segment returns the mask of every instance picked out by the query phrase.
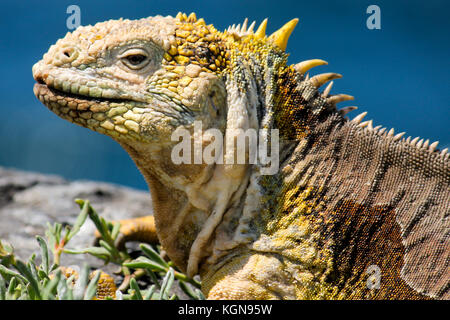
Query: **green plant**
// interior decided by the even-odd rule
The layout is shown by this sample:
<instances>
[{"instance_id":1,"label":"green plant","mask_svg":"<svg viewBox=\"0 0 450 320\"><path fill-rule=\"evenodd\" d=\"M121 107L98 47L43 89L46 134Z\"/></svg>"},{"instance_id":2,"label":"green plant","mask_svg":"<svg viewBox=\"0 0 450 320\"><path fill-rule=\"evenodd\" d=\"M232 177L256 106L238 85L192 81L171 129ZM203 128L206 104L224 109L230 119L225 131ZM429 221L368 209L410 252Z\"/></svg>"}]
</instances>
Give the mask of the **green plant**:
<instances>
[{"instance_id":1,"label":"green plant","mask_svg":"<svg viewBox=\"0 0 450 320\"><path fill-rule=\"evenodd\" d=\"M164 260L157 249L147 244L140 244L142 255L132 260L126 248L120 250L114 245L120 231L120 224L116 222L110 222L99 216L87 200L76 199L81 210L72 229L68 225L64 229L60 223L48 224L45 233L47 240L39 236L36 237L40 249L41 263L36 265L36 254L32 255L26 263L17 258L11 245L0 241L0 300L10 299L33 300L66 300L93 299L96 295L98 285L101 274L101 270L90 271L88 266L84 265L79 274L68 274L60 264L62 254L89 254L103 260L105 264L112 263L119 265L123 280L115 294L115 299L128 299L135 300L160 299L169 300L178 299L178 295L170 294L170 290L176 279L180 288L192 299L204 299L199 282L185 275L174 267L172 262ZM68 243L78 232L88 217L94 224L99 234L99 246L79 249L67 248ZM145 287L139 287L137 280L146 274L149 281L145 282Z\"/></svg>"},{"instance_id":2,"label":"green plant","mask_svg":"<svg viewBox=\"0 0 450 320\"><path fill-rule=\"evenodd\" d=\"M100 272L97 271L89 282L89 268L84 266L77 280L72 276L68 278L64 277L62 271L56 263L50 264L46 241L38 235L37 239L41 250L42 261L40 265L36 265L35 259L36 255L34 254L30 257L26 263L15 257L12 246L8 244L0 242L0 300L53 300L92 299L95 295Z\"/></svg>"}]
</instances>

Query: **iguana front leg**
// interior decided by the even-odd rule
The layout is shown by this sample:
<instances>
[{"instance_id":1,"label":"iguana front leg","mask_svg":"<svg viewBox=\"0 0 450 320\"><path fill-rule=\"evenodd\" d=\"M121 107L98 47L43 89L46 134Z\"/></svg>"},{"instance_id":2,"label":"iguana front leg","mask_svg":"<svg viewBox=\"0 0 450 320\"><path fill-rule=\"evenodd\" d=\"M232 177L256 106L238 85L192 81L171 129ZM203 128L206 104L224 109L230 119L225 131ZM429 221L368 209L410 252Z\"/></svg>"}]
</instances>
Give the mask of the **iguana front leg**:
<instances>
[{"instance_id":1,"label":"iguana front leg","mask_svg":"<svg viewBox=\"0 0 450 320\"><path fill-rule=\"evenodd\" d=\"M152 244L160 243L157 236L154 219L153 215L146 216L137 218L120 220L121 225L120 230L120 234L116 240L116 244L119 248L129 241L135 241L144 242Z\"/></svg>"},{"instance_id":2,"label":"iguana front leg","mask_svg":"<svg viewBox=\"0 0 450 320\"><path fill-rule=\"evenodd\" d=\"M154 219L152 215L136 218L119 220L120 226L120 232L116 240L116 246L119 248L123 248L126 242L133 241L143 242L151 244L155 244L159 243L156 231ZM95 233L97 240L101 237L97 230Z\"/></svg>"}]
</instances>

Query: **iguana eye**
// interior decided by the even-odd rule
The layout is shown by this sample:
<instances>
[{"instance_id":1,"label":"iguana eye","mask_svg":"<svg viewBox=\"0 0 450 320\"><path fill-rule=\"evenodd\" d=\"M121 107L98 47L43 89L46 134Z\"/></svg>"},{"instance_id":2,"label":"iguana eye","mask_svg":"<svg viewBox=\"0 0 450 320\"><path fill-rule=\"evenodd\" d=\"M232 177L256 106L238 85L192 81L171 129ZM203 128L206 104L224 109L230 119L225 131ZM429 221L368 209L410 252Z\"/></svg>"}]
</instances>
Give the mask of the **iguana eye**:
<instances>
[{"instance_id":1,"label":"iguana eye","mask_svg":"<svg viewBox=\"0 0 450 320\"><path fill-rule=\"evenodd\" d=\"M150 61L150 59L146 51L145 51L141 49L132 49L127 51L120 56L119 57L124 65L125 65L129 68L135 70L141 69L147 65Z\"/></svg>"},{"instance_id":2,"label":"iguana eye","mask_svg":"<svg viewBox=\"0 0 450 320\"><path fill-rule=\"evenodd\" d=\"M126 58L128 61L130 63L135 66L141 64L147 57L143 55L138 54L136 55L131 55L126 57Z\"/></svg>"}]
</instances>

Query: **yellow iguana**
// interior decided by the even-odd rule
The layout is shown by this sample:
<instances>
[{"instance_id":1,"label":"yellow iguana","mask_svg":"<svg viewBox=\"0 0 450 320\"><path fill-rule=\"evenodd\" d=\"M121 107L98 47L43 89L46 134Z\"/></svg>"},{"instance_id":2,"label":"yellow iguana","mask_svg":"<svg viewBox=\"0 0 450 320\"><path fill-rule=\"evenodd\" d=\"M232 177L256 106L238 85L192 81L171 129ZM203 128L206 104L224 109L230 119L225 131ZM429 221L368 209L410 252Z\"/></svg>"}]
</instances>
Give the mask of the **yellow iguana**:
<instances>
[{"instance_id":1,"label":"yellow iguana","mask_svg":"<svg viewBox=\"0 0 450 320\"><path fill-rule=\"evenodd\" d=\"M125 222L122 229L124 239L154 240L155 234L173 262L190 276L201 274L203 294L212 299L449 299L450 162L447 150L438 151L436 142L407 138L379 126L374 127L371 121L361 122L365 112L349 121L344 115L355 107L336 109L336 103L354 98L345 94L330 95L331 83L321 92L318 87L341 76L332 72L308 77L308 69L327 63L319 58L288 66L285 50L288 38L298 21L294 18L270 36L265 35L267 19L254 31L255 23L232 26L222 33L195 16L180 13L175 17L151 17L138 20L113 20L79 28L57 41L33 68L35 96L52 111L64 119L112 137L128 152L148 182L155 210L154 216ZM273 162L280 165L271 175L264 172L268 164L261 161L251 163L252 154L245 148L244 162L232 161L240 149L234 147L234 139L227 139L234 130L265 132L266 136L259 136L258 145L277 146L271 154ZM218 139L216 135L203 134L213 128L224 136L225 146L213 157L226 161L174 162L173 152L180 142L172 137L181 128L190 133L189 144L205 149ZM185 149L182 154L183 159L192 159Z\"/></svg>"}]
</instances>

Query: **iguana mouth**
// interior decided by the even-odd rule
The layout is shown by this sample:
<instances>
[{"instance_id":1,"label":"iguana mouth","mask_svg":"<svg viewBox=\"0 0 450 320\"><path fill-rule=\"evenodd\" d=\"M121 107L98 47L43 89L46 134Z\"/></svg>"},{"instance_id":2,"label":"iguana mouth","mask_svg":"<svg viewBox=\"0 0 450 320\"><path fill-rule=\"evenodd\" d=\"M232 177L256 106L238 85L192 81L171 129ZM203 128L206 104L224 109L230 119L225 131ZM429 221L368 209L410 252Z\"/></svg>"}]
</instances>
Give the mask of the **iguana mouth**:
<instances>
[{"instance_id":1,"label":"iguana mouth","mask_svg":"<svg viewBox=\"0 0 450 320\"><path fill-rule=\"evenodd\" d=\"M140 133L140 115L132 112L133 108L144 107L143 103L130 100L120 99L99 98L75 94L59 90L51 87L39 80L34 86L34 93L39 100L48 108L53 112L62 118L79 125L113 137L117 137L126 135L140 140L139 131Z\"/></svg>"},{"instance_id":2,"label":"iguana mouth","mask_svg":"<svg viewBox=\"0 0 450 320\"><path fill-rule=\"evenodd\" d=\"M44 83L39 83L39 82L34 85L34 93L39 100L53 112L62 117L72 122L76 122L78 118L82 117L82 113L91 112L91 113L106 112L110 109L110 104L114 101L102 98L96 98L70 93L53 88Z\"/></svg>"},{"instance_id":3,"label":"iguana mouth","mask_svg":"<svg viewBox=\"0 0 450 320\"><path fill-rule=\"evenodd\" d=\"M57 89L48 85L42 80L38 80L34 87L34 91L35 95L39 98L38 94L41 95L50 94L53 96L58 97L58 100L64 99L65 100L76 100L81 102L84 101L94 103L108 102L109 103L121 103L127 101L131 101L128 99L112 98L94 97L86 95L78 94Z\"/></svg>"}]
</instances>

